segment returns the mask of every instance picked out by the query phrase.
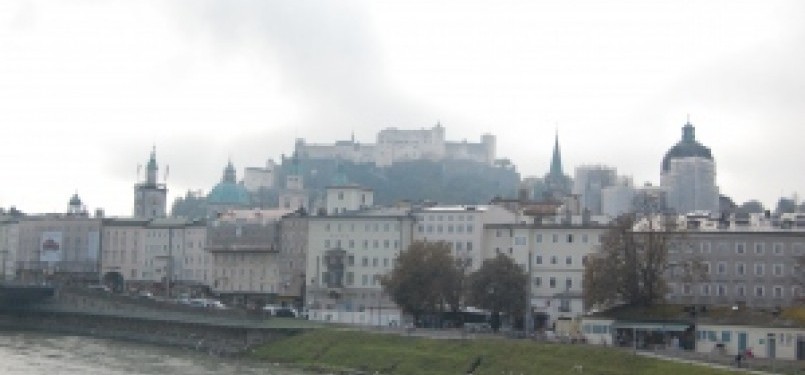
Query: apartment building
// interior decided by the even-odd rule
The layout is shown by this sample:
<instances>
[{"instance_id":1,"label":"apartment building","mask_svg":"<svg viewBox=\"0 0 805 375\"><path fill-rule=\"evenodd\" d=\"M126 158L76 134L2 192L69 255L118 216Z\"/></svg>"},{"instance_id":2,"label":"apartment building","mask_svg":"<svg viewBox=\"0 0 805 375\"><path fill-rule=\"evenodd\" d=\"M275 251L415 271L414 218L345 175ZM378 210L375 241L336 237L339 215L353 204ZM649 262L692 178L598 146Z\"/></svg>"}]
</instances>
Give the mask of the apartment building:
<instances>
[{"instance_id":1,"label":"apartment building","mask_svg":"<svg viewBox=\"0 0 805 375\"><path fill-rule=\"evenodd\" d=\"M101 268L102 280L108 285L122 289L144 289L167 294L175 294L176 290L203 286L210 284L210 257L204 249L206 238L206 223L202 220L190 220L182 218L158 218L152 219L112 218L103 220Z\"/></svg>"},{"instance_id":2,"label":"apartment building","mask_svg":"<svg viewBox=\"0 0 805 375\"><path fill-rule=\"evenodd\" d=\"M401 311L382 291L380 280L382 276L390 272L400 251L407 249L413 239L412 229L414 220L407 209L379 209L375 210L351 211L337 215L308 217L308 225L306 285L306 302L310 319L369 325L385 325L399 323L401 319Z\"/></svg>"},{"instance_id":3,"label":"apartment building","mask_svg":"<svg viewBox=\"0 0 805 375\"><path fill-rule=\"evenodd\" d=\"M583 278L587 257L596 252L608 227L590 222L576 224L489 224L484 227L484 258L491 258L499 254L505 254L524 267L529 274L530 283L528 287L535 328L552 328L557 321L574 319L587 311L583 301Z\"/></svg>"},{"instance_id":4,"label":"apartment building","mask_svg":"<svg viewBox=\"0 0 805 375\"><path fill-rule=\"evenodd\" d=\"M414 240L429 242L437 242L442 241L451 245L453 255L456 259L460 259L466 267L468 273L475 271L481 266L484 256L484 226L492 224L512 224L516 222L516 215L502 206L494 205L469 205L465 206L435 206L415 209L412 213L417 222L414 231Z\"/></svg>"},{"instance_id":5,"label":"apartment building","mask_svg":"<svg viewBox=\"0 0 805 375\"><path fill-rule=\"evenodd\" d=\"M206 248L212 258L212 278L211 288L214 293L221 295L223 299L236 304L263 304L274 301L278 295L287 293L288 285L282 282L280 271L282 267L280 248L281 244L280 219L292 211L277 209L270 210L232 210L224 213L209 223Z\"/></svg>"},{"instance_id":6,"label":"apartment building","mask_svg":"<svg viewBox=\"0 0 805 375\"><path fill-rule=\"evenodd\" d=\"M667 299L674 304L744 305L754 307L782 307L789 306L801 300L803 293L798 259L805 255L805 226L797 226L795 220L768 217L761 214L753 215L739 215L723 219L692 215L680 217L681 226L684 230L678 245L671 248L669 254L670 269L668 276L670 291ZM680 266L692 261L700 262L703 267L705 279L687 279Z\"/></svg>"}]
</instances>

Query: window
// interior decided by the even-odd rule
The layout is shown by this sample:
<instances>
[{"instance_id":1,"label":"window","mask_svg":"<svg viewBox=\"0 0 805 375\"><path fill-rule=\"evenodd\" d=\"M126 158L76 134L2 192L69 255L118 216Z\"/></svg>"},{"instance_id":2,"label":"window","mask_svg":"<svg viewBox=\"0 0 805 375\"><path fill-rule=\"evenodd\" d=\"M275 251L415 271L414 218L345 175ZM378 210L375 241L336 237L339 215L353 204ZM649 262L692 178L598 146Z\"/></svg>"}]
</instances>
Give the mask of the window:
<instances>
[{"instance_id":1,"label":"window","mask_svg":"<svg viewBox=\"0 0 805 375\"><path fill-rule=\"evenodd\" d=\"M573 283L571 278L568 278L567 277L565 286L566 290L568 290L572 288L572 285Z\"/></svg>"},{"instance_id":2,"label":"window","mask_svg":"<svg viewBox=\"0 0 805 375\"><path fill-rule=\"evenodd\" d=\"M763 243L755 243L755 255L763 255L765 252L765 244Z\"/></svg>"},{"instance_id":3,"label":"window","mask_svg":"<svg viewBox=\"0 0 805 375\"><path fill-rule=\"evenodd\" d=\"M354 276L353 272L347 272L346 275L346 284L349 285L353 285L354 281Z\"/></svg>"},{"instance_id":4,"label":"window","mask_svg":"<svg viewBox=\"0 0 805 375\"><path fill-rule=\"evenodd\" d=\"M745 297L745 287L742 285L737 285L735 289L736 293L734 294L739 297Z\"/></svg>"},{"instance_id":5,"label":"window","mask_svg":"<svg viewBox=\"0 0 805 375\"><path fill-rule=\"evenodd\" d=\"M567 243L573 243L574 238L573 234L568 234L567 237Z\"/></svg>"},{"instance_id":6,"label":"window","mask_svg":"<svg viewBox=\"0 0 805 375\"><path fill-rule=\"evenodd\" d=\"M783 296L783 290L782 286L774 286L773 292L774 294L774 298L782 298Z\"/></svg>"},{"instance_id":7,"label":"window","mask_svg":"<svg viewBox=\"0 0 805 375\"><path fill-rule=\"evenodd\" d=\"M325 240L324 243L324 247L327 249L331 248L330 247L330 240Z\"/></svg>"},{"instance_id":8,"label":"window","mask_svg":"<svg viewBox=\"0 0 805 375\"><path fill-rule=\"evenodd\" d=\"M517 236L519 237L515 237L515 245L520 246L525 246L527 243L527 238L525 237L521 237Z\"/></svg>"},{"instance_id":9,"label":"window","mask_svg":"<svg viewBox=\"0 0 805 375\"><path fill-rule=\"evenodd\" d=\"M710 294L710 286L709 284L705 284L701 286L701 295L705 296L709 296Z\"/></svg>"},{"instance_id":10,"label":"window","mask_svg":"<svg viewBox=\"0 0 805 375\"><path fill-rule=\"evenodd\" d=\"M542 234L537 234L536 237L536 241L537 243L541 243L542 241Z\"/></svg>"},{"instance_id":11,"label":"window","mask_svg":"<svg viewBox=\"0 0 805 375\"><path fill-rule=\"evenodd\" d=\"M718 262L717 267L717 272L719 275L723 275L726 274L726 269L727 267L726 262Z\"/></svg>"},{"instance_id":12,"label":"window","mask_svg":"<svg viewBox=\"0 0 805 375\"><path fill-rule=\"evenodd\" d=\"M589 239L587 234L582 234L582 242L584 243L588 243Z\"/></svg>"},{"instance_id":13,"label":"window","mask_svg":"<svg viewBox=\"0 0 805 375\"><path fill-rule=\"evenodd\" d=\"M729 343L731 340L731 332L729 331L722 331L721 334L721 342L724 343Z\"/></svg>"},{"instance_id":14,"label":"window","mask_svg":"<svg viewBox=\"0 0 805 375\"><path fill-rule=\"evenodd\" d=\"M700 245L700 252L703 253L711 253L711 243L709 242L702 242Z\"/></svg>"},{"instance_id":15,"label":"window","mask_svg":"<svg viewBox=\"0 0 805 375\"><path fill-rule=\"evenodd\" d=\"M373 258L372 262L372 266L375 267L379 266L378 265L378 258Z\"/></svg>"},{"instance_id":16,"label":"window","mask_svg":"<svg viewBox=\"0 0 805 375\"><path fill-rule=\"evenodd\" d=\"M349 255L348 258L348 265L350 266L354 266L355 260L354 255Z\"/></svg>"},{"instance_id":17,"label":"window","mask_svg":"<svg viewBox=\"0 0 805 375\"><path fill-rule=\"evenodd\" d=\"M571 265L572 263L572 258L571 256L567 256L566 259L566 265Z\"/></svg>"},{"instance_id":18,"label":"window","mask_svg":"<svg viewBox=\"0 0 805 375\"><path fill-rule=\"evenodd\" d=\"M740 263L736 263L735 267L735 271L737 275L741 276L745 274L745 265L746 264L738 262Z\"/></svg>"},{"instance_id":19,"label":"window","mask_svg":"<svg viewBox=\"0 0 805 375\"><path fill-rule=\"evenodd\" d=\"M758 297L763 297L764 295L764 287L762 286L756 286L755 289L755 296Z\"/></svg>"},{"instance_id":20,"label":"window","mask_svg":"<svg viewBox=\"0 0 805 375\"><path fill-rule=\"evenodd\" d=\"M368 257L364 256L363 258L362 256L362 266L367 267L368 267L369 263L368 261Z\"/></svg>"},{"instance_id":21,"label":"window","mask_svg":"<svg viewBox=\"0 0 805 375\"><path fill-rule=\"evenodd\" d=\"M773 267L773 272L774 276L783 276L784 272L784 265L782 264L775 264Z\"/></svg>"},{"instance_id":22,"label":"window","mask_svg":"<svg viewBox=\"0 0 805 375\"><path fill-rule=\"evenodd\" d=\"M741 255L745 254L745 243L736 243L735 246L735 250L736 254Z\"/></svg>"},{"instance_id":23,"label":"window","mask_svg":"<svg viewBox=\"0 0 805 375\"><path fill-rule=\"evenodd\" d=\"M467 228L466 232L468 233L472 233L473 231L473 225L471 224L467 224L467 225L466 229Z\"/></svg>"},{"instance_id":24,"label":"window","mask_svg":"<svg viewBox=\"0 0 805 375\"><path fill-rule=\"evenodd\" d=\"M535 258L535 264L542 264L542 257L541 255L537 255Z\"/></svg>"},{"instance_id":25,"label":"window","mask_svg":"<svg viewBox=\"0 0 805 375\"><path fill-rule=\"evenodd\" d=\"M704 273L707 275L711 274L711 266L709 262L702 262L702 265Z\"/></svg>"},{"instance_id":26,"label":"window","mask_svg":"<svg viewBox=\"0 0 805 375\"><path fill-rule=\"evenodd\" d=\"M368 284L368 275L362 275L362 284L363 286L367 286Z\"/></svg>"},{"instance_id":27,"label":"window","mask_svg":"<svg viewBox=\"0 0 805 375\"><path fill-rule=\"evenodd\" d=\"M557 264L557 257L555 256L551 256L551 264L555 264L553 265Z\"/></svg>"},{"instance_id":28,"label":"window","mask_svg":"<svg viewBox=\"0 0 805 375\"><path fill-rule=\"evenodd\" d=\"M557 243L558 241L558 234L553 234L552 237L552 241L553 243Z\"/></svg>"},{"instance_id":29,"label":"window","mask_svg":"<svg viewBox=\"0 0 805 375\"><path fill-rule=\"evenodd\" d=\"M720 283L717 287L717 295L721 297L722 297L726 295L726 289L725 285L721 284Z\"/></svg>"},{"instance_id":30,"label":"window","mask_svg":"<svg viewBox=\"0 0 805 375\"><path fill-rule=\"evenodd\" d=\"M537 287L541 287L541 277L535 277L534 280L534 286Z\"/></svg>"},{"instance_id":31,"label":"window","mask_svg":"<svg viewBox=\"0 0 805 375\"><path fill-rule=\"evenodd\" d=\"M555 277L550 277L549 280L549 287L551 288L555 288L556 286L556 281Z\"/></svg>"},{"instance_id":32,"label":"window","mask_svg":"<svg viewBox=\"0 0 805 375\"><path fill-rule=\"evenodd\" d=\"M473 248L473 243L470 241L469 240L466 244L466 249L468 252L472 250Z\"/></svg>"},{"instance_id":33,"label":"window","mask_svg":"<svg viewBox=\"0 0 805 375\"><path fill-rule=\"evenodd\" d=\"M754 266L754 272L756 276L763 276L764 274L764 264L760 263L756 263Z\"/></svg>"},{"instance_id":34,"label":"window","mask_svg":"<svg viewBox=\"0 0 805 375\"><path fill-rule=\"evenodd\" d=\"M775 256L780 256L784 254L784 247L782 243L774 243L773 246L773 252Z\"/></svg>"}]
</instances>

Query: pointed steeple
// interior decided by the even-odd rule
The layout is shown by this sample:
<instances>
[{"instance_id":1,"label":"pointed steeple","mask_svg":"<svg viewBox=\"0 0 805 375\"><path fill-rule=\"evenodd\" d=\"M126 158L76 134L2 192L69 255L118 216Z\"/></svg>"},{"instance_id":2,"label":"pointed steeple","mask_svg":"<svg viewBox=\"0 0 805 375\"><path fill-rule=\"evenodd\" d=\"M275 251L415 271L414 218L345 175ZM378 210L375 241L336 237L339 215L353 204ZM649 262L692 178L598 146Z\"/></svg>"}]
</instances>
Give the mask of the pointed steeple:
<instances>
[{"instance_id":1,"label":"pointed steeple","mask_svg":"<svg viewBox=\"0 0 805 375\"><path fill-rule=\"evenodd\" d=\"M551 163L549 175L554 176L562 176L564 175L562 167L561 156L559 144L558 139L558 130L555 136L555 143Z\"/></svg>"},{"instance_id":2,"label":"pointed steeple","mask_svg":"<svg viewBox=\"0 0 805 375\"><path fill-rule=\"evenodd\" d=\"M155 155L155 146L153 146L148 163L146 169L147 183L152 185L156 184L157 180L157 174L158 168Z\"/></svg>"},{"instance_id":3,"label":"pointed steeple","mask_svg":"<svg viewBox=\"0 0 805 375\"><path fill-rule=\"evenodd\" d=\"M231 158L228 162L227 166L225 168L222 180L222 182L225 182L236 183L236 171L232 163Z\"/></svg>"}]
</instances>

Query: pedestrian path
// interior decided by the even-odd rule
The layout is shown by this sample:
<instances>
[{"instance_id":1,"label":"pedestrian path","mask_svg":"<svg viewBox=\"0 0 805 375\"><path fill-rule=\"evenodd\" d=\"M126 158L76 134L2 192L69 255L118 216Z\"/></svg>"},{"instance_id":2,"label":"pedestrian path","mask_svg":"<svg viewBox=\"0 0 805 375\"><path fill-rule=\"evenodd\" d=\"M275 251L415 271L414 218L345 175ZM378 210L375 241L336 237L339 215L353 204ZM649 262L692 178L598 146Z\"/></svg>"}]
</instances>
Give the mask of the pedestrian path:
<instances>
[{"instance_id":1,"label":"pedestrian path","mask_svg":"<svg viewBox=\"0 0 805 375\"><path fill-rule=\"evenodd\" d=\"M741 368L733 366L696 360L682 358L645 351L638 351L637 354L646 357L690 364L704 366L731 371L742 372L759 375L774 375L774 373L746 368Z\"/></svg>"}]
</instances>

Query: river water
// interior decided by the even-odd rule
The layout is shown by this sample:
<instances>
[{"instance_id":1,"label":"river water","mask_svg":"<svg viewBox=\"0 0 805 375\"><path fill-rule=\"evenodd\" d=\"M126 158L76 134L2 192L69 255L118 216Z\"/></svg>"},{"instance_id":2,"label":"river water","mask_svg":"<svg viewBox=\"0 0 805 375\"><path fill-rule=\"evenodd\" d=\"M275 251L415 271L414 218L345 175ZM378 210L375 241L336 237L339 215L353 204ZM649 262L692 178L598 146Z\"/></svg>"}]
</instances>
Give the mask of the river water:
<instances>
[{"instance_id":1,"label":"river water","mask_svg":"<svg viewBox=\"0 0 805 375\"><path fill-rule=\"evenodd\" d=\"M269 364L240 359L215 357L194 351L177 348L154 346L130 342L86 337L16 331L0 331L0 374L6 375L160 375L300 375L304 373Z\"/></svg>"}]
</instances>

